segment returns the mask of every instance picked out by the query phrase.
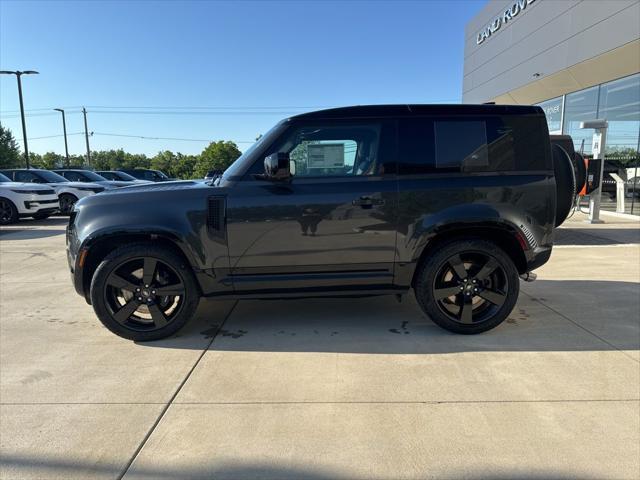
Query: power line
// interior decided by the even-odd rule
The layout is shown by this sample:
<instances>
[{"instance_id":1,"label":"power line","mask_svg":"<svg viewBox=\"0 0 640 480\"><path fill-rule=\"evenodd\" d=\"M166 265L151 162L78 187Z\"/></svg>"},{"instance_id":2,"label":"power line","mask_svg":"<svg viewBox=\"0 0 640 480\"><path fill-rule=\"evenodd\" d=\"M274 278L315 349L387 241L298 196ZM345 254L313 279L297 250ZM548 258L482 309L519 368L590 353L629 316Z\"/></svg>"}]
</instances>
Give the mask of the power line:
<instances>
[{"instance_id":1,"label":"power line","mask_svg":"<svg viewBox=\"0 0 640 480\"><path fill-rule=\"evenodd\" d=\"M35 140L46 139L51 138L62 137L65 135L63 134L54 134L56 135L51 135L36 137L29 137L29 140ZM80 135L84 133L82 132L78 132L74 133L69 133L67 134L68 136L73 135Z\"/></svg>"},{"instance_id":2,"label":"power line","mask_svg":"<svg viewBox=\"0 0 640 480\"><path fill-rule=\"evenodd\" d=\"M102 106L90 105L86 108L107 109L125 109L148 110L264 110L299 109L319 109L334 108L334 106L329 106L325 105L321 106L237 106L239 105L231 106Z\"/></svg>"},{"instance_id":3,"label":"power line","mask_svg":"<svg viewBox=\"0 0 640 480\"><path fill-rule=\"evenodd\" d=\"M266 106L255 105L249 106L232 106L224 105L202 106L119 106L91 105L87 107L89 113L110 114L143 114L184 115L188 114L219 115L284 115L301 113L297 111L337 108L335 105L314 105L302 106L298 105ZM28 116L44 116L55 115L50 108L25 109L25 112L31 112ZM14 110L0 110L0 116L7 118L16 118L18 111ZM62 107L71 114L78 114L82 112L80 105ZM440 103L459 102L459 99L440 99L430 103Z\"/></svg>"},{"instance_id":4,"label":"power line","mask_svg":"<svg viewBox=\"0 0 640 480\"><path fill-rule=\"evenodd\" d=\"M149 140L161 140L180 141L203 142L212 142L217 140L207 139L181 138L171 137L155 137L138 135L122 134L115 133L97 132L93 132L93 135L100 136L104 136L121 137L142 139ZM234 143L252 144L256 142L247 140L245 141L234 141Z\"/></svg>"},{"instance_id":5,"label":"power line","mask_svg":"<svg viewBox=\"0 0 640 480\"><path fill-rule=\"evenodd\" d=\"M95 105L88 105L86 109L133 110L157 110L204 111L208 110L217 111L219 110L224 111L269 110L304 110L334 108L333 106L290 106L292 105L284 106L217 106L117 106ZM33 109L26 109L25 112L48 112L52 108L35 108ZM82 106L65 106L64 109L81 111ZM17 110L0 110L0 113L4 114L19 113Z\"/></svg>"},{"instance_id":6,"label":"power line","mask_svg":"<svg viewBox=\"0 0 640 480\"><path fill-rule=\"evenodd\" d=\"M89 113L94 114L128 115L287 115L299 113L300 112L284 111L163 111L159 110L153 111L142 111L120 110L116 111L104 110L90 110Z\"/></svg>"}]
</instances>

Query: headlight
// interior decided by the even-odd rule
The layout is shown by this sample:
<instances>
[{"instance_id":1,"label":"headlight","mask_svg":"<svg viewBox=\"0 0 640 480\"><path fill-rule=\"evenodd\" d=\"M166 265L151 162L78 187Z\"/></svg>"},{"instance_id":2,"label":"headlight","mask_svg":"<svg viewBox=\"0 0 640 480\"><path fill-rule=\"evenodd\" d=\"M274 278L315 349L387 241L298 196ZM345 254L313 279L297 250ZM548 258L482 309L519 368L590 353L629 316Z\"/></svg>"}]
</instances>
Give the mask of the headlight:
<instances>
[{"instance_id":1,"label":"headlight","mask_svg":"<svg viewBox=\"0 0 640 480\"><path fill-rule=\"evenodd\" d=\"M10 190L15 193L26 194L32 194L37 193L37 190L27 190L15 189Z\"/></svg>"},{"instance_id":2,"label":"headlight","mask_svg":"<svg viewBox=\"0 0 640 480\"><path fill-rule=\"evenodd\" d=\"M99 193L105 190L101 187L74 187L78 190L83 191L90 191L95 193Z\"/></svg>"}]
</instances>

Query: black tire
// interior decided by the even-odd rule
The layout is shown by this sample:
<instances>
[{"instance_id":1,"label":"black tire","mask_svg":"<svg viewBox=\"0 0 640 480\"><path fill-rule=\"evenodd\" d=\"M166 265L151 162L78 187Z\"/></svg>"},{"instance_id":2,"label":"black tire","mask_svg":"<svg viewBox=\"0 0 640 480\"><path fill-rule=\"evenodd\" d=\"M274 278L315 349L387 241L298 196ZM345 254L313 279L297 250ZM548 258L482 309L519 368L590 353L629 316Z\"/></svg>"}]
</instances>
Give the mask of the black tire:
<instances>
[{"instance_id":1,"label":"black tire","mask_svg":"<svg viewBox=\"0 0 640 480\"><path fill-rule=\"evenodd\" d=\"M72 212L74 204L79 200L74 194L64 193L59 196L60 213L64 215L68 215Z\"/></svg>"},{"instance_id":2,"label":"black tire","mask_svg":"<svg viewBox=\"0 0 640 480\"><path fill-rule=\"evenodd\" d=\"M33 215L32 214L32 218L36 220L43 220L48 218L52 215L49 213L37 213Z\"/></svg>"},{"instance_id":3,"label":"black tire","mask_svg":"<svg viewBox=\"0 0 640 480\"><path fill-rule=\"evenodd\" d=\"M105 257L96 270L91 282L90 295L94 311L104 326L117 335L135 341L149 341L165 338L172 335L185 325L195 312L199 301L199 289L190 266L180 257L168 249L148 244L135 244L118 248ZM160 295L160 289L168 295Z\"/></svg>"},{"instance_id":4,"label":"black tire","mask_svg":"<svg viewBox=\"0 0 640 480\"><path fill-rule=\"evenodd\" d=\"M481 239L451 241L441 245L419 267L414 288L417 301L423 310L437 325L451 332L462 334L477 334L494 328L504 321L514 308L519 294L519 277L518 272L511 258L495 244Z\"/></svg>"},{"instance_id":5,"label":"black tire","mask_svg":"<svg viewBox=\"0 0 640 480\"><path fill-rule=\"evenodd\" d=\"M18 212L16 207L12 201L4 197L0 197L0 225L6 225L14 223L18 220Z\"/></svg>"},{"instance_id":6,"label":"black tire","mask_svg":"<svg viewBox=\"0 0 640 480\"><path fill-rule=\"evenodd\" d=\"M577 193L578 193L574 168L574 164L571 157L563 148L553 143L552 147L554 171L556 184L556 211L555 226L558 227L565 221L574 205Z\"/></svg>"}]
</instances>

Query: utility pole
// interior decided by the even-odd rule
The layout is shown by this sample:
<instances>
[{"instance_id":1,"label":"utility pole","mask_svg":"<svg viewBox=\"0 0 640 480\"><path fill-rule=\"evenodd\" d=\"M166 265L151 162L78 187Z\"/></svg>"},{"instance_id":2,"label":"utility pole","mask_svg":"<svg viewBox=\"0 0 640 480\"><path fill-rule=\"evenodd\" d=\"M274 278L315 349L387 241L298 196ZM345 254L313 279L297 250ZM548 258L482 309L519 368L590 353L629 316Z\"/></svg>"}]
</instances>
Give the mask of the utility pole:
<instances>
[{"instance_id":1,"label":"utility pole","mask_svg":"<svg viewBox=\"0 0 640 480\"><path fill-rule=\"evenodd\" d=\"M88 134L87 123L86 109L87 108L83 107L82 112L83 112L84 120L85 136L87 155L87 165L90 166L90 155L89 138Z\"/></svg>"},{"instance_id":2,"label":"utility pole","mask_svg":"<svg viewBox=\"0 0 640 480\"><path fill-rule=\"evenodd\" d=\"M21 80L21 75L37 74L40 72L29 70L25 71L0 71L0 74L11 74L16 75L18 87L20 109L22 126L26 168L29 169L29 156L28 147L25 118L23 102L23 98Z\"/></svg>"},{"instance_id":3,"label":"utility pole","mask_svg":"<svg viewBox=\"0 0 640 480\"><path fill-rule=\"evenodd\" d=\"M63 124L63 130L64 136L65 150L66 162L65 166L69 169L69 156L67 139L66 122L65 117L65 113L64 109L56 108L55 111L57 111L61 112L62 116Z\"/></svg>"}]
</instances>

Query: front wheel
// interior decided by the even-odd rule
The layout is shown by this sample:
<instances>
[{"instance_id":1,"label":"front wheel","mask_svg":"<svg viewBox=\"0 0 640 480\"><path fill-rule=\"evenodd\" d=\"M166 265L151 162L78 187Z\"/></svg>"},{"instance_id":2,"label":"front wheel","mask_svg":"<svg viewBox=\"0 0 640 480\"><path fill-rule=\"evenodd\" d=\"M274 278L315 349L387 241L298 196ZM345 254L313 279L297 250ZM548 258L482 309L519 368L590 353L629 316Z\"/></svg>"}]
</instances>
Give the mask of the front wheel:
<instances>
[{"instance_id":1,"label":"front wheel","mask_svg":"<svg viewBox=\"0 0 640 480\"><path fill-rule=\"evenodd\" d=\"M454 241L443 245L420 267L415 285L415 294L419 304L425 313L439 326L454 333L469 334L479 333L492 329L504 321L514 308L519 294L519 278L517 269L508 255L496 245L490 242L478 239Z\"/></svg>"},{"instance_id":2,"label":"front wheel","mask_svg":"<svg viewBox=\"0 0 640 480\"><path fill-rule=\"evenodd\" d=\"M5 198L0 198L0 225L5 225L13 223L18 220L18 212L14 204L9 200Z\"/></svg>"},{"instance_id":3,"label":"front wheel","mask_svg":"<svg viewBox=\"0 0 640 480\"><path fill-rule=\"evenodd\" d=\"M186 324L195 312L199 299L199 291L191 269L183 259L168 249L147 244L138 244L121 247L110 253L99 265L91 281L90 294L93 308L100 321L110 330L121 337L136 341L149 341L167 337L175 333Z\"/></svg>"}]
</instances>

